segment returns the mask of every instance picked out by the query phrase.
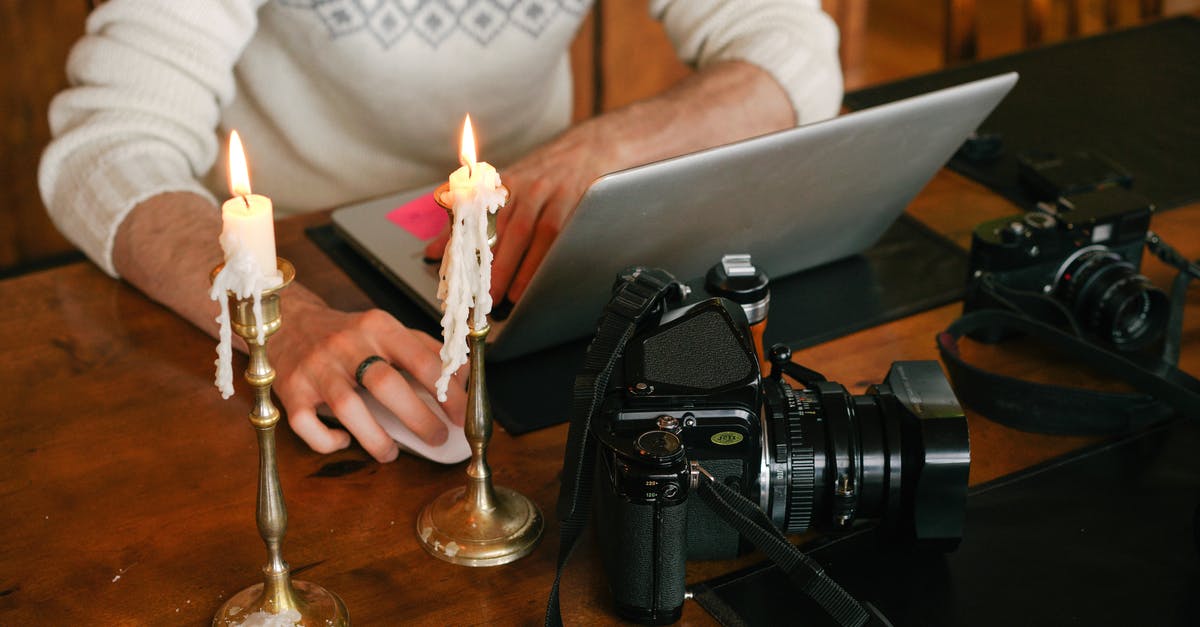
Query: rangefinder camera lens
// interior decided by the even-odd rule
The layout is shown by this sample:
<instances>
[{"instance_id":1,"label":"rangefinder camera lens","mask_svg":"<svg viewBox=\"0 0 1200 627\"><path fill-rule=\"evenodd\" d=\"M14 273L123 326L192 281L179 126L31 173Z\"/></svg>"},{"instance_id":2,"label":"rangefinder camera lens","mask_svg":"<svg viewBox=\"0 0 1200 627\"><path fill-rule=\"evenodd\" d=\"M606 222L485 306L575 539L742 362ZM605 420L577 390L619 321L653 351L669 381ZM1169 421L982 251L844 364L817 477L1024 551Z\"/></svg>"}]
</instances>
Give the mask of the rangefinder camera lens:
<instances>
[{"instance_id":1,"label":"rangefinder camera lens","mask_svg":"<svg viewBox=\"0 0 1200 627\"><path fill-rule=\"evenodd\" d=\"M1099 246L1080 249L1061 266L1054 289L1055 293L1071 310L1074 316L1091 332L1120 348L1134 350L1142 348L1157 339L1165 325L1169 303L1165 294L1137 272L1136 268L1122 257L1109 249Z\"/></svg>"}]
</instances>

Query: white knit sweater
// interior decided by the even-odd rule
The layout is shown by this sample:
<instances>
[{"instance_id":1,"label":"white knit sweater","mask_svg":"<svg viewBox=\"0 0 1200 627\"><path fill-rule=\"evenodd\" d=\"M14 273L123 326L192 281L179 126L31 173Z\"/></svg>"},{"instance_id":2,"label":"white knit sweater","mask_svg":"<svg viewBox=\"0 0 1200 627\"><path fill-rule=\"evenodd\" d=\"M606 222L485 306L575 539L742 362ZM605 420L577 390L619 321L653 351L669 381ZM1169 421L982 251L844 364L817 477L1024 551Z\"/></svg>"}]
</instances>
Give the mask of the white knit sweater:
<instances>
[{"instance_id":1,"label":"white knit sweater","mask_svg":"<svg viewBox=\"0 0 1200 627\"><path fill-rule=\"evenodd\" d=\"M49 116L54 139L43 155L38 178L42 197L58 228L108 273L117 276L110 257L117 226L137 203L165 191L192 191L214 199L227 195L220 138L236 127L245 141L254 189L273 198L279 215L322 208L440 181L455 167L458 128L465 113L471 114L479 133L480 157L502 167L563 130L569 123L572 101L568 48L592 0L109 0L90 15L85 36L74 46L66 68L72 87L54 98ZM650 0L651 14L663 23L682 60L699 66L736 58L766 69L787 91L802 123L836 115L842 93L835 24L819 9L819 0Z\"/></svg>"}]
</instances>

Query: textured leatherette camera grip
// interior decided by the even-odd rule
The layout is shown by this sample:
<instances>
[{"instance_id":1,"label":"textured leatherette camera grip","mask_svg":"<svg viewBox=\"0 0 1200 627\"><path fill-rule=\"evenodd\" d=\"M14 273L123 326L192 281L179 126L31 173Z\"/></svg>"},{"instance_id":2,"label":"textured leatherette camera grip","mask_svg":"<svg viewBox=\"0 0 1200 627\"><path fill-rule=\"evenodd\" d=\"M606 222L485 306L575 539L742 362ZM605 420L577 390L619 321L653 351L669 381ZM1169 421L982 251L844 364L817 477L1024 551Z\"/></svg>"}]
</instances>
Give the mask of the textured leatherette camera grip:
<instances>
[{"instance_id":1,"label":"textured leatherette camera grip","mask_svg":"<svg viewBox=\"0 0 1200 627\"><path fill-rule=\"evenodd\" d=\"M682 605L685 588L685 546L686 508L683 501L671 505L634 503L620 497L607 485L599 485L596 491L600 501L596 510L598 532L609 583L615 602L620 606L670 614ZM600 471L598 481L606 481Z\"/></svg>"}]
</instances>

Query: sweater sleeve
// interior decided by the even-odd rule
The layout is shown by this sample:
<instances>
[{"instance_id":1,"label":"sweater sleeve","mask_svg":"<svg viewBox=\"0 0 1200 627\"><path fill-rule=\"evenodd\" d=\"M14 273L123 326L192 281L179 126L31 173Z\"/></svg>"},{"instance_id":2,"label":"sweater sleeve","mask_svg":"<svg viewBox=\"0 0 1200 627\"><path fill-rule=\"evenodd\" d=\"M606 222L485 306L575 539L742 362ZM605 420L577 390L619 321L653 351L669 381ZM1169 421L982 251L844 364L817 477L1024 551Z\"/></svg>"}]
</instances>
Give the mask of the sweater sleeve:
<instances>
[{"instance_id":1,"label":"sweater sleeve","mask_svg":"<svg viewBox=\"0 0 1200 627\"><path fill-rule=\"evenodd\" d=\"M838 29L832 19L820 9L820 0L650 0L650 10L653 17L661 21L679 56L683 61L701 68L719 61L738 60L754 64L769 73L789 95L799 124L825 119L838 114L843 88L838 53Z\"/></svg>"},{"instance_id":2,"label":"sweater sleeve","mask_svg":"<svg viewBox=\"0 0 1200 627\"><path fill-rule=\"evenodd\" d=\"M133 206L159 193L187 190L214 199L198 179L212 167L218 152L216 130L221 109L235 97L233 66L257 28L256 13L263 0L109 0L94 11L88 19L85 35L73 48L67 62L69 88L55 97L50 106L49 120L52 138L39 163L39 186L42 198L57 228L111 276L118 276L111 257L117 228Z\"/></svg>"}]
</instances>

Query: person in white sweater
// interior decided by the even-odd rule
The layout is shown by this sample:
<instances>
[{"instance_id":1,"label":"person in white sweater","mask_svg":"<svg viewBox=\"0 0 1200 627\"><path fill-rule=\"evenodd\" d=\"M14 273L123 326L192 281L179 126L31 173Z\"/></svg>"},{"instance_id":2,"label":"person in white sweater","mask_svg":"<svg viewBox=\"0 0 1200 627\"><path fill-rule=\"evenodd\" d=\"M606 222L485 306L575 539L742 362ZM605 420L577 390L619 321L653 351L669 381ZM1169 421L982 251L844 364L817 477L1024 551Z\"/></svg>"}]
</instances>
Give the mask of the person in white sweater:
<instances>
[{"instance_id":1,"label":"person in white sweater","mask_svg":"<svg viewBox=\"0 0 1200 627\"><path fill-rule=\"evenodd\" d=\"M40 193L56 226L107 273L122 278L213 335L217 305L208 299L207 270L220 263L218 199L227 195L222 168L215 168L223 138L235 127L246 141L254 189L273 197L278 216L330 207L443 180L456 165L457 135L464 113L470 113L479 132L480 154L498 167L513 196L500 219L492 295L516 300L588 184L603 173L834 116L842 95L836 26L814 0L649 0L650 13L662 22L680 57L700 71L660 95L570 126L572 95L568 48L592 0L109 0L93 12L66 65L71 86L55 98L48 113L54 138L40 160ZM333 309L300 284L283 292L287 323L269 345L278 395L293 430L318 452L346 448L354 437L376 460L391 461L399 451L368 411L357 392L356 371L367 356L380 355L431 391L440 371L439 341L406 328L383 311L345 312ZM372 366L358 373L362 383L425 441L439 444L448 434L396 369ZM462 423L466 400L460 385L443 405L455 422ZM330 406L346 430L328 428L315 415L322 402Z\"/></svg>"}]
</instances>

